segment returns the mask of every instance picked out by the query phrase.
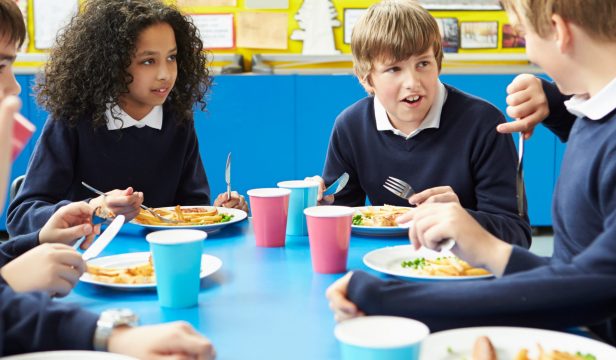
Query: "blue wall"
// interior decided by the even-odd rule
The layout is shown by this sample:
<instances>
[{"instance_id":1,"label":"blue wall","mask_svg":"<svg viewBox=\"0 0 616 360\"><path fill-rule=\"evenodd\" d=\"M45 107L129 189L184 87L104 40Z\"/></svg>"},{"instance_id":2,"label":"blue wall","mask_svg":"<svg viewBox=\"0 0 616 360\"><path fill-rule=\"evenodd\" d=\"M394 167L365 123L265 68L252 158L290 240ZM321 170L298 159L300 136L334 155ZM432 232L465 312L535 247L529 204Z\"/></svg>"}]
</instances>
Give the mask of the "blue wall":
<instances>
[{"instance_id":1,"label":"blue wall","mask_svg":"<svg viewBox=\"0 0 616 360\"><path fill-rule=\"evenodd\" d=\"M321 173L332 126L337 114L352 103L366 95L356 79L350 75L222 75L214 77L214 85L208 97L208 106L204 112L197 112L195 120L200 142L200 147L213 196L225 190L224 171L227 152L233 152L232 173L232 188L244 194L249 188L275 186L278 181L300 179ZM524 166L530 217L533 226L551 225L550 206L557 171L564 146L545 128L539 127L527 143ZM505 89L516 74L494 75L442 75L442 81L487 100L505 111ZM22 85L23 113L38 126L37 137L47 115L38 108L34 102L30 85L34 77L30 75L19 75L18 80ZM13 165L12 178L25 173L28 159L34 147L33 140ZM0 218L0 229L5 229L5 215Z\"/></svg>"}]
</instances>

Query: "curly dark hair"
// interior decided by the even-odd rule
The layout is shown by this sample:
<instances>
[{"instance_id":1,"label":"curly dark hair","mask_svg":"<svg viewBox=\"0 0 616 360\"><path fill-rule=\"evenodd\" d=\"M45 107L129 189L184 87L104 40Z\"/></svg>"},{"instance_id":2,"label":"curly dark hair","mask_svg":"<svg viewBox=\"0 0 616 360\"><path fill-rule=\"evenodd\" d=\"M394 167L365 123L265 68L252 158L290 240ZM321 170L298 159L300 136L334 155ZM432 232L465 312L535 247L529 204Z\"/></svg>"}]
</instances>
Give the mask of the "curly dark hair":
<instances>
[{"instance_id":1,"label":"curly dark hair","mask_svg":"<svg viewBox=\"0 0 616 360\"><path fill-rule=\"evenodd\" d=\"M91 119L93 129L106 124L105 112L108 104L119 105L119 98L128 92L128 85L134 80L127 70L135 53L137 38L144 29L159 23L167 23L173 28L177 45L177 80L166 101L167 106L177 117L178 124L184 124L193 120L193 106L198 102L202 111L206 105L205 96L211 84L208 67L208 54L204 51L198 30L189 17L185 16L175 7L158 0L88 0L83 5L79 14L75 16L59 35L52 50L43 75L36 82L37 100L55 119L59 119L72 126L85 119Z\"/></svg>"}]
</instances>

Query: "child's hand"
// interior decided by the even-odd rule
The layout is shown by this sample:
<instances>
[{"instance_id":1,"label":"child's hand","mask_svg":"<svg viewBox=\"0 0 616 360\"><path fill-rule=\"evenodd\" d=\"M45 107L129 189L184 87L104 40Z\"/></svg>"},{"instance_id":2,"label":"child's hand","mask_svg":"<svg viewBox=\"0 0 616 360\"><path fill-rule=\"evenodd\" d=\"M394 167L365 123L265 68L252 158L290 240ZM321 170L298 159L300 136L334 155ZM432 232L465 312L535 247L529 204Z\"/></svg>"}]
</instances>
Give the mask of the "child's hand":
<instances>
[{"instance_id":1,"label":"child's hand","mask_svg":"<svg viewBox=\"0 0 616 360\"><path fill-rule=\"evenodd\" d=\"M91 223L93 208L88 203L82 202L75 202L62 207L57 210L42 228L39 234L39 241L41 244L46 243L63 243L71 246L75 241L83 236L93 236L96 232Z\"/></svg>"},{"instance_id":2,"label":"child's hand","mask_svg":"<svg viewBox=\"0 0 616 360\"><path fill-rule=\"evenodd\" d=\"M412 205L420 205L426 203L439 203L454 202L459 204L459 199L457 195L454 191L450 186L441 186L439 187L434 187L415 194L408 199L409 203Z\"/></svg>"},{"instance_id":3,"label":"child's hand","mask_svg":"<svg viewBox=\"0 0 616 360\"><path fill-rule=\"evenodd\" d=\"M114 329L109 340L108 347L108 351L127 355L142 359L184 359L207 360L214 359L216 355L215 349L209 340L200 334L189 324L185 322L175 322L163 324L135 327L121 327Z\"/></svg>"},{"instance_id":4,"label":"child's hand","mask_svg":"<svg viewBox=\"0 0 616 360\"><path fill-rule=\"evenodd\" d=\"M530 138L534 130L535 126L545 119L549 114L549 108L547 98L543 90L541 80L530 74L522 74L517 76L507 88L508 95L506 99L508 106L506 111L509 116L515 119L515 121L504 124L497 125L497 131L502 133L523 132L525 140Z\"/></svg>"},{"instance_id":5,"label":"child's hand","mask_svg":"<svg viewBox=\"0 0 616 360\"><path fill-rule=\"evenodd\" d=\"M334 312L334 317L337 322L343 321L360 316L364 316L364 313L359 310L355 304L348 300L347 295L347 289L353 272L348 272L348 273L328 287L325 294L329 302L330 309Z\"/></svg>"},{"instance_id":6,"label":"child's hand","mask_svg":"<svg viewBox=\"0 0 616 360\"><path fill-rule=\"evenodd\" d=\"M319 183L318 193L317 200L319 205L331 205L334 201L334 195L328 195L324 197L323 198L323 193L326 189L326 187L324 181L319 175L311 177L307 177L303 180L309 181L313 181Z\"/></svg>"},{"instance_id":7,"label":"child's hand","mask_svg":"<svg viewBox=\"0 0 616 360\"><path fill-rule=\"evenodd\" d=\"M80 254L70 246L63 244L53 244L47 243L38 246L26 252L4 266L0 270L0 274L15 292L40 291L48 292L50 296L66 296L75 285L85 269L85 264Z\"/></svg>"},{"instance_id":8,"label":"child's hand","mask_svg":"<svg viewBox=\"0 0 616 360\"><path fill-rule=\"evenodd\" d=\"M234 208L242 210L248 213L248 205L244 197L235 191L232 191L230 199L227 199L227 193L225 192L218 195L214 202L214 206L221 207L230 208Z\"/></svg>"},{"instance_id":9,"label":"child's hand","mask_svg":"<svg viewBox=\"0 0 616 360\"><path fill-rule=\"evenodd\" d=\"M100 196L91 200L90 203L94 208L102 206L115 215L124 215L127 223L138 215L140 210L140 206L143 202L144 196L142 192L135 192L131 186L126 189L122 190L115 189L106 193L106 196Z\"/></svg>"},{"instance_id":10,"label":"child's hand","mask_svg":"<svg viewBox=\"0 0 616 360\"><path fill-rule=\"evenodd\" d=\"M417 250L422 246L438 251L443 241L453 239L457 242L452 251L455 255L475 266L486 267L497 276L502 275L509 259L512 249L510 245L495 237L487 231L458 203L451 202L449 203L439 203L427 204L417 207L414 211L410 211L395 220L399 223L415 222L409 229L409 238Z\"/></svg>"}]
</instances>

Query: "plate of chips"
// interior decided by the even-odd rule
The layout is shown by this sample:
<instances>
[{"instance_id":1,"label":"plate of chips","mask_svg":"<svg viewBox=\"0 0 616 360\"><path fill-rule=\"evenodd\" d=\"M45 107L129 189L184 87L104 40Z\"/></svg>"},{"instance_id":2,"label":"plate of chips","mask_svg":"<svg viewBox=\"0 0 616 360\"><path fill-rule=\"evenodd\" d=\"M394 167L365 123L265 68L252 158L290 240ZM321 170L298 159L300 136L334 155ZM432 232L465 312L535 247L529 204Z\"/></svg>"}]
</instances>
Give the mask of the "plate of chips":
<instances>
[{"instance_id":1,"label":"plate of chips","mask_svg":"<svg viewBox=\"0 0 616 360\"><path fill-rule=\"evenodd\" d=\"M138 252L134 253L128 253L96 258L87 262L87 269L81 277L80 280L85 283L114 288L119 289L150 289L156 287L156 280L150 252ZM222 260L212 255L206 254L202 254L200 278L202 279L214 273L220 269L222 265Z\"/></svg>"},{"instance_id":2,"label":"plate of chips","mask_svg":"<svg viewBox=\"0 0 616 360\"><path fill-rule=\"evenodd\" d=\"M174 207L162 207L153 209L157 214L167 219L177 221L177 223L167 223L160 220L145 210L142 209L137 217L130 222L132 223L153 230L176 229L197 229L209 232L217 231L224 227L241 221L247 218L247 213L239 209L209 206L182 206L178 205Z\"/></svg>"}]
</instances>

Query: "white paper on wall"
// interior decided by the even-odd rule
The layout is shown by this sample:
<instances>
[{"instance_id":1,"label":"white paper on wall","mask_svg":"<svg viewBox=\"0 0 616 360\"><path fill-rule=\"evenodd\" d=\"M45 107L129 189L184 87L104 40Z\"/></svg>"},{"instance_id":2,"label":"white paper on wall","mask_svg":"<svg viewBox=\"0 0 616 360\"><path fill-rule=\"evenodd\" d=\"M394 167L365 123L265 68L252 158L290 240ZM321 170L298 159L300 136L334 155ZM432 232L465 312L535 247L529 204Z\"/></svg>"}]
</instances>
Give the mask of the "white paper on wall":
<instances>
[{"instance_id":1,"label":"white paper on wall","mask_svg":"<svg viewBox=\"0 0 616 360\"><path fill-rule=\"evenodd\" d=\"M289 9L289 0L245 0L245 7L251 9Z\"/></svg>"},{"instance_id":2,"label":"white paper on wall","mask_svg":"<svg viewBox=\"0 0 616 360\"><path fill-rule=\"evenodd\" d=\"M78 11L78 0L33 0L34 26L34 40L35 48L40 49L48 49L52 47L58 33Z\"/></svg>"},{"instance_id":3,"label":"white paper on wall","mask_svg":"<svg viewBox=\"0 0 616 360\"><path fill-rule=\"evenodd\" d=\"M354 26L359 19L368 9L360 9L348 8L344 10L344 43L349 44L351 43L352 30Z\"/></svg>"},{"instance_id":4,"label":"white paper on wall","mask_svg":"<svg viewBox=\"0 0 616 360\"><path fill-rule=\"evenodd\" d=\"M226 49L234 47L233 14L201 14L197 15L191 15L195 25L196 25L199 30L205 48L212 49Z\"/></svg>"}]
</instances>

